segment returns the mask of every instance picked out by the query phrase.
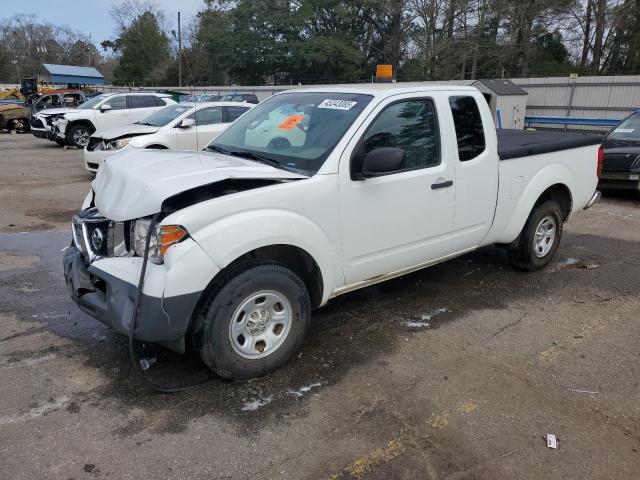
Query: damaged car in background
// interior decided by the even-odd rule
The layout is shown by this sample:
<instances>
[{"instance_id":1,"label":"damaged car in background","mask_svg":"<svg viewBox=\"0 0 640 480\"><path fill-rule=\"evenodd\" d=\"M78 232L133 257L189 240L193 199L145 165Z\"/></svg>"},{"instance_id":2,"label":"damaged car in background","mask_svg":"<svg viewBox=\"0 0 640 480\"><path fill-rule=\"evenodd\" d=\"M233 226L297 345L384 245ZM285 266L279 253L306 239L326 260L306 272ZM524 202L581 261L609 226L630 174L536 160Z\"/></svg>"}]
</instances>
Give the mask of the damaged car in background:
<instances>
[{"instance_id":1,"label":"damaged car in background","mask_svg":"<svg viewBox=\"0 0 640 480\"><path fill-rule=\"evenodd\" d=\"M312 311L337 296L444 261L490 244L505 244L509 259L517 269L532 271L549 265L559 246L565 220L598 201L597 183L602 156L599 137L551 132L496 131L488 105L479 91L472 87L436 86L398 88L391 84L374 88L321 88L286 92L274 95L246 113L199 152L153 151L135 148L109 159L99 170L80 212L73 217L73 240L62 261L69 294L81 309L113 328L140 341L157 343L184 353L187 336L206 365L222 377L235 379L259 376L282 366L303 344Z\"/></svg>"},{"instance_id":2,"label":"damaged car in background","mask_svg":"<svg viewBox=\"0 0 640 480\"><path fill-rule=\"evenodd\" d=\"M44 112L36 115L43 123L47 132L47 138L60 144L65 144L79 148L84 148L88 143L89 137L97 130L104 130L124 126L142 120L152 113L176 102L170 98L170 95L157 93L112 93L98 95L74 109L52 112Z\"/></svg>"},{"instance_id":3,"label":"damaged car in background","mask_svg":"<svg viewBox=\"0 0 640 480\"><path fill-rule=\"evenodd\" d=\"M104 160L114 155L134 149L164 149L197 150L208 144L213 138L254 105L228 102L205 102L201 103L181 103L168 106L153 113L144 119L127 126L95 132L90 138L84 150L85 169L95 173Z\"/></svg>"}]
</instances>

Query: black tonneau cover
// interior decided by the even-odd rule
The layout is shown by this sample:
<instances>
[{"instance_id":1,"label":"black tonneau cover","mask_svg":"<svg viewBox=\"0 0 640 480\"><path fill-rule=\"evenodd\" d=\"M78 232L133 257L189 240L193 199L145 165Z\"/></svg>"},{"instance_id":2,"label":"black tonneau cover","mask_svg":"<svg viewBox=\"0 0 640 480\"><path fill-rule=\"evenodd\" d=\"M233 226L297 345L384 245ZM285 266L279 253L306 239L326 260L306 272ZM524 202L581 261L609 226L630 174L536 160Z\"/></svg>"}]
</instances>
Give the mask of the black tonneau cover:
<instances>
[{"instance_id":1,"label":"black tonneau cover","mask_svg":"<svg viewBox=\"0 0 640 480\"><path fill-rule=\"evenodd\" d=\"M603 140L602 136L567 132L543 131L531 131L511 129L497 129L498 153L501 161L526 156L553 152L586 146L601 144Z\"/></svg>"}]
</instances>

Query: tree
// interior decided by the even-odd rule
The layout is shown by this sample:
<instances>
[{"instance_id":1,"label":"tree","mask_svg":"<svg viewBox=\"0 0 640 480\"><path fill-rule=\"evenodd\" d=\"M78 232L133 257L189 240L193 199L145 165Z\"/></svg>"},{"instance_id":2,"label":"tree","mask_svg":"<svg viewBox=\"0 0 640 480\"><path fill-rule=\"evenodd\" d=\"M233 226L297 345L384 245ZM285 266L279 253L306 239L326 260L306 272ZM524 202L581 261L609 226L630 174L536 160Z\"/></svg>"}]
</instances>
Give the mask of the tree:
<instances>
[{"instance_id":1,"label":"tree","mask_svg":"<svg viewBox=\"0 0 640 480\"><path fill-rule=\"evenodd\" d=\"M159 83L165 76L169 61L169 38L160 30L160 23L158 15L151 11L144 11L135 17L128 26L124 27L120 35L114 42L103 42L103 47L108 47L121 54L118 65L114 72L114 82L120 84L145 85L151 85Z\"/></svg>"}]
</instances>

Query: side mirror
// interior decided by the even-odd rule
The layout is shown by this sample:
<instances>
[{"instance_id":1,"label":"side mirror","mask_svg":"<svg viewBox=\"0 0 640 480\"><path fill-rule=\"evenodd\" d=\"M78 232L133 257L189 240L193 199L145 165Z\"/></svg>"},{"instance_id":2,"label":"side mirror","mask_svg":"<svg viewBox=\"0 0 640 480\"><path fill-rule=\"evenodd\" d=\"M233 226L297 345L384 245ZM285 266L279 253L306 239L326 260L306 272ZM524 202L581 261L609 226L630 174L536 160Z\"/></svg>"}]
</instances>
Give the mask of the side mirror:
<instances>
[{"instance_id":1,"label":"side mirror","mask_svg":"<svg viewBox=\"0 0 640 480\"><path fill-rule=\"evenodd\" d=\"M105 112L110 110L112 109L111 105L107 104L104 104L100 106L99 109L101 112Z\"/></svg>"},{"instance_id":2,"label":"side mirror","mask_svg":"<svg viewBox=\"0 0 640 480\"><path fill-rule=\"evenodd\" d=\"M355 172L355 179L363 179L380 176L402 170L406 162L406 154L403 149L394 147L384 147L373 150L364 156L360 172Z\"/></svg>"},{"instance_id":3,"label":"side mirror","mask_svg":"<svg viewBox=\"0 0 640 480\"><path fill-rule=\"evenodd\" d=\"M191 127L195 125L195 120L191 118L185 118L177 125L175 126L178 128L187 128Z\"/></svg>"}]
</instances>

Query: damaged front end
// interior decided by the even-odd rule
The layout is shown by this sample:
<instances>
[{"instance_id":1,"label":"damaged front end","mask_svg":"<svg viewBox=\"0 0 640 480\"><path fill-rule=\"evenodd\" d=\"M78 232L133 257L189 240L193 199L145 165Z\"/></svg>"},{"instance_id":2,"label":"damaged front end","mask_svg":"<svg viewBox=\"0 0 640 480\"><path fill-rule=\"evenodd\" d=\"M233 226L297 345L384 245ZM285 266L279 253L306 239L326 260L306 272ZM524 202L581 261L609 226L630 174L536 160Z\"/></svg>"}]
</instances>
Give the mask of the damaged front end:
<instances>
[{"instance_id":1,"label":"damaged front end","mask_svg":"<svg viewBox=\"0 0 640 480\"><path fill-rule=\"evenodd\" d=\"M72 299L84 311L105 324L124 334L128 334L137 292L136 277L139 273L144 250L144 240L148 232L148 219L119 222L105 219L94 206L74 215L72 224L73 244L65 252L63 261L66 284ZM138 309L138 319L134 333L136 339L161 344L180 352L184 351L184 335L193 310L200 296L200 291L183 295L165 296L164 291L167 275L162 263L168 247L187 239L186 231L176 234L175 230L164 225L150 251L150 261L154 263L155 270L150 269L151 276L157 280L141 294ZM168 238L163 232L170 234Z\"/></svg>"},{"instance_id":2,"label":"damaged front end","mask_svg":"<svg viewBox=\"0 0 640 480\"><path fill-rule=\"evenodd\" d=\"M87 197L81 212L73 217L72 227L73 245L66 250L63 262L66 282L71 296L81 309L105 324L124 334L129 334L146 248L145 239L149 238L148 260L143 289L139 296L134 339L160 344L179 352L184 351L185 338L190 322L202 293L220 269L183 226L169 221L173 214L196 204L231 194L304 178L304 176L243 160L210 154L187 152L140 152L131 160L126 152L111 159L101 167L93 185L95 193ZM150 221L154 216L158 223Z\"/></svg>"}]
</instances>

